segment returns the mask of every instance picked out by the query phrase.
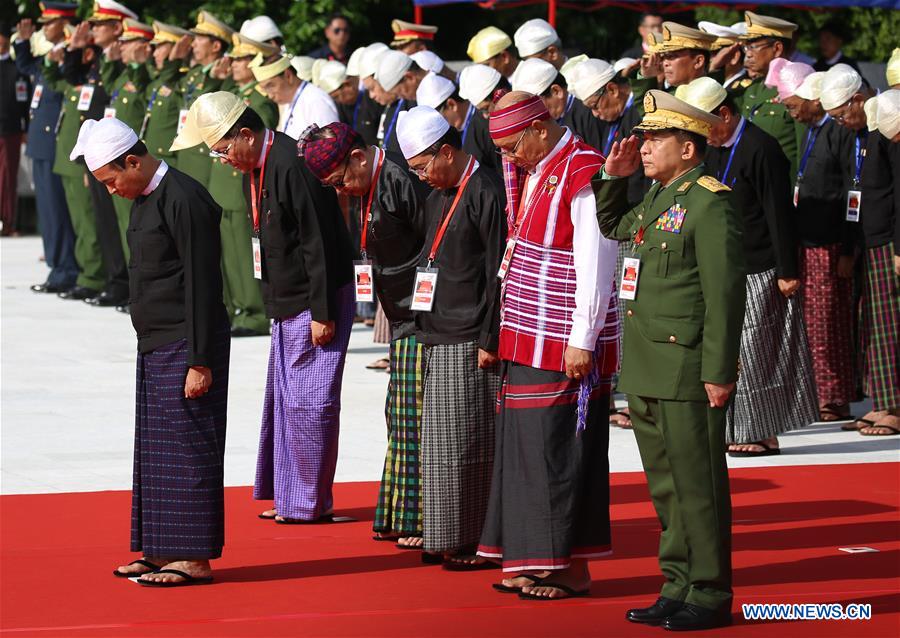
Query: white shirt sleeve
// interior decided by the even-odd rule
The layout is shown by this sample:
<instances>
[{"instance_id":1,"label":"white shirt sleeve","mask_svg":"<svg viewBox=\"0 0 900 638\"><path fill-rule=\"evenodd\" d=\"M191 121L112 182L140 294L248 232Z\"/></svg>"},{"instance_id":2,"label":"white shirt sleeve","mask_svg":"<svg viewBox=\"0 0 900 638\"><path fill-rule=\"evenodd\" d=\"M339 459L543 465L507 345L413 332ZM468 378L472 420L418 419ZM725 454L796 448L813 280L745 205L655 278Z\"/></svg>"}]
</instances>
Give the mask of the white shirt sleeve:
<instances>
[{"instance_id":1,"label":"white shirt sleeve","mask_svg":"<svg viewBox=\"0 0 900 638\"><path fill-rule=\"evenodd\" d=\"M617 257L618 243L602 236L597 222L595 197L591 186L587 185L576 194L571 207L571 219L574 227L573 248L576 277L575 308L572 317L573 324L568 341L569 346L593 352L600 331L604 328L610 297L614 287L613 282Z\"/></svg>"},{"instance_id":2,"label":"white shirt sleeve","mask_svg":"<svg viewBox=\"0 0 900 638\"><path fill-rule=\"evenodd\" d=\"M320 127L339 121L339 117L336 105L331 97L323 91L317 90L310 95L308 100L304 106L304 111L302 119L306 121L306 127L315 124ZM316 89L319 87L307 87Z\"/></svg>"}]
</instances>

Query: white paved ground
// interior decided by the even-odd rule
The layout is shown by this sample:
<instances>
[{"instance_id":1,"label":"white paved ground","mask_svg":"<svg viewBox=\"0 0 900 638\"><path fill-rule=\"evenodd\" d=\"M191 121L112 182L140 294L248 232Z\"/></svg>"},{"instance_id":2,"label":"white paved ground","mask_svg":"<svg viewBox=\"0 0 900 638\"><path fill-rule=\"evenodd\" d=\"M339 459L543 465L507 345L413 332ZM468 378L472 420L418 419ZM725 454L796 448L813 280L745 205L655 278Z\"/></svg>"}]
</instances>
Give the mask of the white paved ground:
<instances>
[{"instance_id":1,"label":"white paved ground","mask_svg":"<svg viewBox=\"0 0 900 638\"><path fill-rule=\"evenodd\" d=\"M128 317L109 309L96 309L85 304L30 292L29 285L45 280L46 266L38 260L42 246L37 238L0 239L0 485L2 494L130 489L133 436L135 337ZM386 438L383 411L387 374L364 369L386 349L371 342L371 330L356 326L352 335L344 382L341 443L337 477L339 481L373 481L379 479ZM226 459L226 485L252 484L268 349L268 338L245 338L232 341L229 413ZM875 439L839 431L836 425L816 424L800 432L782 437L782 456L747 460L728 460L734 466L900 461L900 437ZM612 428L609 455L613 472L640 470L640 462L632 433ZM855 406L857 414L863 414L865 406Z\"/></svg>"}]
</instances>

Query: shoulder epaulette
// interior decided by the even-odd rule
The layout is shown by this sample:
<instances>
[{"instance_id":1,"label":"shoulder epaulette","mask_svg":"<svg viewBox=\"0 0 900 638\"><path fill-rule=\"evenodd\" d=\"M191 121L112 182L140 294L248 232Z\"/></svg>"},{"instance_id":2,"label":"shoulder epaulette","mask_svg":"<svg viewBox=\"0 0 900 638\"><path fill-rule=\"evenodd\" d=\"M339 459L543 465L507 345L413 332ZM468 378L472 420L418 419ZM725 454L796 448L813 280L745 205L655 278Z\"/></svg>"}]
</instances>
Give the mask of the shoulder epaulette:
<instances>
[{"instance_id":1,"label":"shoulder epaulette","mask_svg":"<svg viewBox=\"0 0 900 638\"><path fill-rule=\"evenodd\" d=\"M697 180L697 184L712 192L730 191L730 188L711 176L702 176Z\"/></svg>"}]
</instances>

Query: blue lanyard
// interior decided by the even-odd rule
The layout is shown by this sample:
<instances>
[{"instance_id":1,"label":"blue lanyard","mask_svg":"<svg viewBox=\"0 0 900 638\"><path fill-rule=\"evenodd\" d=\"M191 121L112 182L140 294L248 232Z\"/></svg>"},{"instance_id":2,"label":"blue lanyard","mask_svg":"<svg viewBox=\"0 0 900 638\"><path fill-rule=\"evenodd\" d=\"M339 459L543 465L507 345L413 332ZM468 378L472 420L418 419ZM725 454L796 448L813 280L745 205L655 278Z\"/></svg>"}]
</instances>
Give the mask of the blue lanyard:
<instances>
[{"instance_id":1,"label":"blue lanyard","mask_svg":"<svg viewBox=\"0 0 900 638\"><path fill-rule=\"evenodd\" d=\"M399 113L403 108L405 104L405 100L401 98L397 103L397 107L393 114L391 121L383 139L382 142L383 147L386 148L391 135L394 129Z\"/></svg>"},{"instance_id":2,"label":"blue lanyard","mask_svg":"<svg viewBox=\"0 0 900 638\"><path fill-rule=\"evenodd\" d=\"M617 121L610 128L605 145L603 154L606 156L610 153L611 147L621 125L622 120L629 109L633 105L634 97L633 93L629 95L629 96L622 113Z\"/></svg>"},{"instance_id":3,"label":"blue lanyard","mask_svg":"<svg viewBox=\"0 0 900 638\"><path fill-rule=\"evenodd\" d=\"M149 114L153 106L158 93L162 85L156 87L152 93L150 97L145 111Z\"/></svg>"},{"instance_id":4,"label":"blue lanyard","mask_svg":"<svg viewBox=\"0 0 900 638\"><path fill-rule=\"evenodd\" d=\"M564 119L569 113L572 109L574 102L575 97L570 93L567 98L567 101L565 109L562 115L557 119L557 123L562 124Z\"/></svg>"},{"instance_id":5,"label":"blue lanyard","mask_svg":"<svg viewBox=\"0 0 900 638\"><path fill-rule=\"evenodd\" d=\"M286 133L287 130L293 118L294 109L299 99L306 87L308 83L304 80L300 88L294 98L291 104L288 118L287 119L281 132Z\"/></svg>"},{"instance_id":6,"label":"blue lanyard","mask_svg":"<svg viewBox=\"0 0 900 638\"><path fill-rule=\"evenodd\" d=\"M830 118L830 116L826 114L825 121L818 127L810 128L807 135L805 150L800 162L797 178L798 183L801 181L809 158L819 133Z\"/></svg>"},{"instance_id":7,"label":"blue lanyard","mask_svg":"<svg viewBox=\"0 0 900 638\"><path fill-rule=\"evenodd\" d=\"M732 184L727 184L727 179L736 150L740 143L743 134L749 122L747 119L742 124L737 138L732 146L728 160L724 171L719 180L721 182L729 186L733 185L736 180L732 180Z\"/></svg>"},{"instance_id":8,"label":"blue lanyard","mask_svg":"<svg viewBox=\"0 0 900 638\"><path fill-rule=\"evenodd\" d=\"M855 137L855 151L856 163L855 176L853 183L854 189L859 186L861 176L861 172L865 158L865 145L861 144L861 140L867 140L867 131L862 131Z\"/></svg>"},{"instance_id":9,"label":"blue lanyard","mask_svg":"<svg viewBox=\"0 0 900 638\"><path fill-rule=\"evenodd\" d=\"M363 97L363 92L360 90L358 90L358 94L352 117L352 127L355 131L357 129L358 115Z\"/></svg>"},{"instance_id":10,"label":"blue lanyard","mask_svg":"<svg viewBox=\"0 0 900 638\"><path fill-rule=\"evenodd\" d=\"M462 144L464 145L466 140L468 131L473 115L475 111L475 107L470 104L465 120L462 131L461 136Z\"/></svg>"}]
</instances>

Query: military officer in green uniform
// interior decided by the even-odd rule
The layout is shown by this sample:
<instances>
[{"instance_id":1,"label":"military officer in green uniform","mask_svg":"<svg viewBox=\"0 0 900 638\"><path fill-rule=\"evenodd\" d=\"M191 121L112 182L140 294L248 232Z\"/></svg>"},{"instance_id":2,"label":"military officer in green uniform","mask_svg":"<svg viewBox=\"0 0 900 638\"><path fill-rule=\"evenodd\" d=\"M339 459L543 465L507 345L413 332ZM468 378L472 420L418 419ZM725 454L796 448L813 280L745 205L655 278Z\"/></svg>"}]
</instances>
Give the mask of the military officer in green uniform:
<instances>
[{"instance_id":1,"label":"military officer in green uniform","mask_svg":"<svg viewBox=\"0 0 900 638\"><path fill-rule=\"evenodd\" d=\"M179 79L176 90L180 98L178 125L178 131L190 107L199 96L209 92L220 91L224 80L212 76L213 66L222 59L231 42L233 29L208 12L201 10L198 16L197 25L190 31L193 35L190 52L197 64L191 68ZM207 146L202 144L193 148L181 150L177 154L177 168L207 187L212 163Z\"/></svg>"},{"instance_id":2,"label":"military officer in green uniform","mask_svg":"<svg viewBox=\"0 0 900 638\"><path fill-rule=\"evenodd\" d=\"M784 105L776 101L778 89L764 85L769 65L775 58L787 56L792 35L798 25L786 21L745 11L747 33L741 37L745 54L744 65L750 77L737 80L727 87L741 110L744 117L777 140L791 163L791 179L795 178L799 161L800 136L805 134L805 129L797 124Z\"/></svg>"},{"instance_id":3,"label":"military officer in green uniform","mask_svg":"<svg viewBox=\"0 0 900 638\"><path fill-rule=\"evenodd\" d=\"M71 221L75 234L75 258L80 270L75 287L59 294L62 298L79 300L92 299L99 294L106 282L106 271L103 265L90 192L88 186L85 166L80 162L69 161L69 155L76 142L79 129L87 113L102 109L102 96L96 87L100 77L92 74L86 86L93 87L82 93L82 85L71 85L63 78L60 66L64 53L64 49L54 49L45 56L44 78L47 85L55 91L63 93L62 109L56 125L57 139L53 170L61 178ZM99 52L95 47L87 47L82 50L82 60L88 64Z\"/></svg>"},{"instance_id":4,"label":"military officer in green uniform","mask_svg":"<svg viewBox=\"0 0 900 638\"><path fill-rule=\"evenodd\" d=\"M716 37L703 31L666 20L662 27L662 38L658 39L652 34L656 43L650 48L654 55L650 57L649 64L643 64L641 73L649 76L639 81L637 98L642 98L646 91L659 88L658 74L664 78L666 92L673 93L678 86L684 85L699 77L707 76L711 53L711 47Z\"/></svg>"},{"instance_id":5,"label":"military officer in green uniform","mask_svg":"<svg viewBox=\"0 0 900 638\"><path fill-rule=\"evenodd\" d=\"M168 150L176 135L179 120L180 98L177 92L177 85L180 78L188 69L182 69L182 57L190 52L190 32L184 29L154 20L153 26L154 36L150 43L152 48L153 66L150 80L145 89L145 110L138 134L152 154L173 167L177 162L175 153Z\"/></svg>"},{"instance_id":6,"label":"military officer in green uniform","mask_svg":"<svg viewBox=\"0 0 900 638\"><path fill-rule=\"evenodd\" d=\"M269 322L264 310L259 283L254 279L252 269L251 228L244 186L244 175L228 164L213 160L209 180L208 191L222 208L221 230L222 246L222 265L225 303L230 317L233 336L268 335ZM234 32L232 49L230 53L230 75L222 86L240 96L262 119L266 127L274 130L277 126L279 115L277 106L260 92L249 64L258 53L266 57L279 53L278 47L257 42ZM226 67L218 70L223 73L229 71Z\"/></svg>"},{"instance_id":7,"label":"military officer in green uniform","mask_svg":"<svg viewBox=\"0 0 900 638\"><path fill-rule=\"evenodd\" d=\"M147 62L149 55L149 41L155 36L152 27L127 17L123 22L123 34L118 38L122 64L120 72L109 84L110 102L104 113L104 117L114 117L130 126L136 133L140 132L146 108L146 100L144 89L150 80ZM116 195L112 195L122 241L124 254L127 262L129 255L129 248L126 240L132 201Z\"/></svg>"},{"instance_id":8,"label":"military officer in green uniform","mask_svg":"<svg viewBox=\"0 0 900 638\"><path fill-rule=\"evenodd\" d=\"M738 355L745 304L745 270L739 217L729 200L729 188L703 174L706 137L717 118L662 91L650 90L644 98L645 116L635 129L644 133L639 157L636 137L615 144L595 185L600 229L607 238L631 241L631 251L624 264L619 296L626 300L622 364L618 389L628 395L630 413L652 499L662 527L658 559L665 581L658 601L648 608L629 610L627 620L681 631L729 625L732 599L731 574L731 505L725 453L726 406L738 376ZM627 178L642 161L646 175L656 181L638 207L627 210Z\"/></svg>"}]
</instances>

